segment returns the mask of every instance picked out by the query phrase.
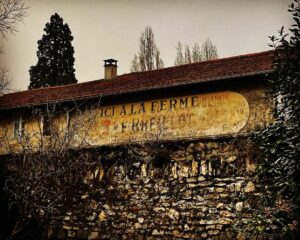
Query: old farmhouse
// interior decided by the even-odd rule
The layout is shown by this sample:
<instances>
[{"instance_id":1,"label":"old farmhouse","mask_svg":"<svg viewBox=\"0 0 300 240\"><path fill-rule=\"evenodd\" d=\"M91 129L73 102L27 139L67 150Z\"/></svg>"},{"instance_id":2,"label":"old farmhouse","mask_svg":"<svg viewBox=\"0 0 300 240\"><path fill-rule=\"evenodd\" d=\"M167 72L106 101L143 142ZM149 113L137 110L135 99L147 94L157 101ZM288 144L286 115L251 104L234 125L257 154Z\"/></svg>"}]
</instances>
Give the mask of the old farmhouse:
<instances>
[{"instance_id":1,"label":"old farmhouse","mask_svg":"<svg viewBox=\"0 0 300 240\"><path fill-rule=\"evenodd\" d=\"M55 213L56 217L50 225L48 231L49 237L52 233L58 238L97 239L224 239L236 217L251 218L251 213L246 212L254 201L250 201L256 193L256 181L253 177L256 161L251 138L252 132L272 122L272 104L266 94L267 84L272 68L273 51L262 52L172 67L151 71L117 75L117 61L110 59L105 61L105 74L104 79L63 86L51 87L12 93L0 97L0 152L2 156L18 153L22 154L26 151L39 152L48 146L53 149L65 147L65 151L83 149L94 154L98 165L87 173L83 180L88 186L80 195L78 200L64 212ZM117 152L127 150L127 158Z\"/></svg>"}]
</instances>

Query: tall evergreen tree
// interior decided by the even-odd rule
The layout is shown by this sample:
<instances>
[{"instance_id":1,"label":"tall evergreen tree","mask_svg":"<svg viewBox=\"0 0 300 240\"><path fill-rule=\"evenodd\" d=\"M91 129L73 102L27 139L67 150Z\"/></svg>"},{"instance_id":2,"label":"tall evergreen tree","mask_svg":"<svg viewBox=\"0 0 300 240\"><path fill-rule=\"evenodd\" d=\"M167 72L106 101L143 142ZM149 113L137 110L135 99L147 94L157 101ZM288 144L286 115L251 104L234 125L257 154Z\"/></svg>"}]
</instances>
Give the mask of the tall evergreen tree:
<instances>
[{"instance_id":1,"label":"tall evergreen tree","mask_svg":"<svg viewBox=\"0 0 300 240\"><path fill-rule=\"evenodd\" d=\"M29 71L30 75L30 82L29 89L45 87L59 85L64 85L78 82L75 77L74 60L73 53L74 55L74 50L71 42L73 38L68 24L64 24L63 19L56 13L50 17L50 22L45 25L44 31L46 32L38 42L38 49L37 53L38 61L36 65L31 67Z\"/></svg>"}]
</instances>

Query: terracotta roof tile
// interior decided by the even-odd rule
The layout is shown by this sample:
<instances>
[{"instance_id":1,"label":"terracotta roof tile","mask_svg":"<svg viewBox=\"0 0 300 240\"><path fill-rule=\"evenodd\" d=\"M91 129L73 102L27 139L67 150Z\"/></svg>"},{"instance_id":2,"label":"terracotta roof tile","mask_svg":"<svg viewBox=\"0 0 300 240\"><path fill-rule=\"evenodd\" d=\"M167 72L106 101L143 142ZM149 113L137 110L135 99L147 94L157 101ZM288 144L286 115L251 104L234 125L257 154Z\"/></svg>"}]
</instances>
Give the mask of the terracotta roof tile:
<instances>
[{"instance_id":1,"label":"terracotta roof tile","mask_svg":"<svg viewBox=\"0 0 300 240\"><path fill-rule=\"evenodd\" d=\"M38 105L50 102L64 101L100 96L116 95L118 94L149 90L149 89L160 88L212 81L217 80L248 76L265 73L272 71L272 62L274 51L263 52L219 59L184 65L150 71L133 73L121 75L112 80L98 80L62 86L57 86L17 92L5 95L0 98L0 110L29 106Z\"/></svg>"}]
</instances>

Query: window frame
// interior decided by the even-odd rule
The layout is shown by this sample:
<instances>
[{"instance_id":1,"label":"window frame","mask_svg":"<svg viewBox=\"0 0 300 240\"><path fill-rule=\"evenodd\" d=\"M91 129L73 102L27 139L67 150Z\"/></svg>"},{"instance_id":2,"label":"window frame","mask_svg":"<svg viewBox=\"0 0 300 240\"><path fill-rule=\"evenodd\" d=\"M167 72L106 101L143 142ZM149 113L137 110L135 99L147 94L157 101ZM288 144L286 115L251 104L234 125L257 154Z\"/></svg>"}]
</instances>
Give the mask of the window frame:
<instances>
[{"instance_id":1,"label":"window frame","mask_svg":"<svg viewBox=\"0 0 300 240\"><path fill-rule=\"evenodd\" d=\"M23 136L24 138L25 132L25 120L23 116L18 116L20 117L15 118L13 124L13 139L17 139L20 140Z\"/></svg>"}]
</instances>

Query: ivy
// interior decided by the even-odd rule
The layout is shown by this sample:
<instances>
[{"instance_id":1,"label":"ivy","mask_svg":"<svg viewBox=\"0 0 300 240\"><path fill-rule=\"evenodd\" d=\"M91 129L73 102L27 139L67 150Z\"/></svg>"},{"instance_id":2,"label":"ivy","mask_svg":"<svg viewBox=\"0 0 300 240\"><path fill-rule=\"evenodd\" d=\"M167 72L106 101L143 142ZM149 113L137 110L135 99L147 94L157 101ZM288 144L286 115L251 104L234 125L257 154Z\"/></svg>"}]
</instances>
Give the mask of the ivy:
<instances>
[{"instance_id":1,"label":"ivy","mask_svg":"<svg viewBox=\"0 0 300 240\"><path fill-rule=\"evenodd\" d=\"M260 181L264 183L265 188L269 193L264 195L266 199L262 208L275 207L273 214L273 218L277 219L282 218L282 231L286 230L284 239L294 239L299 237L300 199L300 141L299 130L300 108L300 4L300 0L294 0L288 10L292 15L294 22L287 34L282 26L278 33L280 35L270 37L271 42L270 46L274 48L275 52L273 65L274 71L269 82L270 95L274 105L274 109L273 113L274 119L274 123L256 133L255 139L261 151L259 162L258 173ZM276 208L278 201L287 201L289 206L283 217Z\"/></svg>"},{"instance_id":2,"label":"ivy","mask_svg":"<svg viewBox=\"0 0 300 240\"><path fill-rule=\"evenodd\" d=\"M299 229L300 221L300 135L299 127L300 113L300 4L300 0L294 0L287 10L291 13L294 23L286 34L283 26L278 32L278 36L270 36L271 43L270 45L274 50L273 71L268 82L268 95L274 104L273 111L274 122L266 127L257 131L254 135L254 139L258 147L258 161L257 172L258 182L257 187L258 193L255 200L256 206L251 206L249 210L252 212L252 217L246 221L241 217L235 220L231 228L237 239L300 239L300 233Z\"/></svg>"}]
</instances>

